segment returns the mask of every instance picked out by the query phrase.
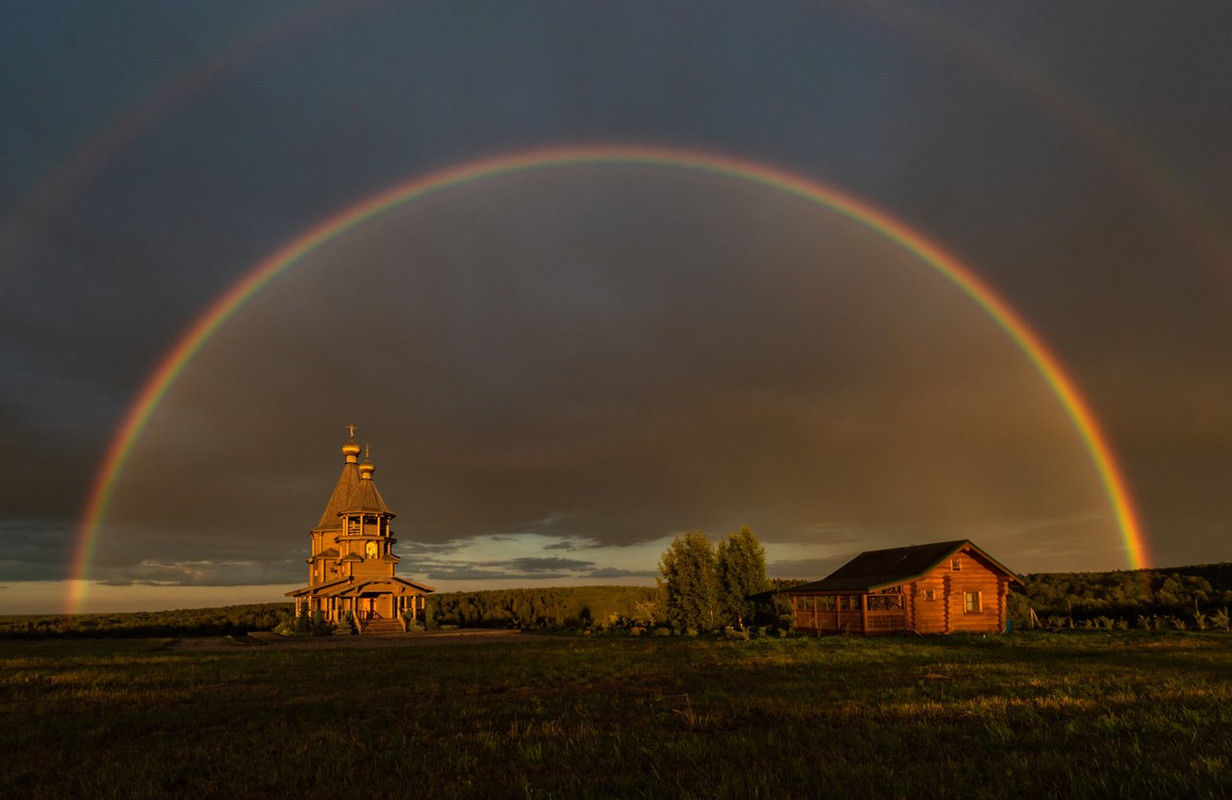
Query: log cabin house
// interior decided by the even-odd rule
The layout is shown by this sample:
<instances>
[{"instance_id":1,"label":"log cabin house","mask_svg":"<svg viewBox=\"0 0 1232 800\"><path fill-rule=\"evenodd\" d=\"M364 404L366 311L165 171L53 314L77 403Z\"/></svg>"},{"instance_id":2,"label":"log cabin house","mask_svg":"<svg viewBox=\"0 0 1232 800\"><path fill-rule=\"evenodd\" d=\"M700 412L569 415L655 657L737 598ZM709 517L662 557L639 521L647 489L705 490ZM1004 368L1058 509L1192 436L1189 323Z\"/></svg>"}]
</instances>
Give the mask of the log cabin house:
<instances>
[{"instance_id":1,"label":"log cabin house","mask_svg":"<svg viewBox=\"0 0 1232 800\"><path fill-rule=\"evenodd\" d=\"M1006 602L1012 583L1022 584L1021 579L970 541L961 540L863 552L824 579L784 590L791 597L796 629L809 633L844 633L872 635L903 633L997 633L1007 629Z\"/></svg>"}]
</instances>

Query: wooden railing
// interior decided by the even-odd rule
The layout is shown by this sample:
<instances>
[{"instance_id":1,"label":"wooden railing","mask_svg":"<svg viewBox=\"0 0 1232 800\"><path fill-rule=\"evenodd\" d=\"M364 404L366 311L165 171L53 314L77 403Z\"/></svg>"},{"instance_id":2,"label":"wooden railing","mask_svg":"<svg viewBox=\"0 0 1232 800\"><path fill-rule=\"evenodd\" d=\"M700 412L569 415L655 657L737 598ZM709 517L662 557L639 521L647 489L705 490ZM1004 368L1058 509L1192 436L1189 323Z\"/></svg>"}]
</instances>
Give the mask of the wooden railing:
<instances>
[{"instance_id":1,"label":"wooden railing","mask_svg":"<svg viewBox=\"0 0 1232 800\"><path fill-rule=\"evenodd\" d=\"M900 609L892 611L868 611L868 630L904 630L906 626L906 613Z\"/></svg>"},{"instance_id":2,"label":"wooden railing","mask_svg":"<svg viewBox=\"0 0 1232 800\"><path fill-rule=\"evenodd\" d=\"M800 628L818 630L824 632L842 632L859 633L864 631L864 614L860 611L827 609L814 612L810 610L801 610L797 612L797 624ZM903 610L898 609L891 611L867 611L867 631L887 631L904 630L906 626L906 615Z\"/></svg>"}]
</instances>

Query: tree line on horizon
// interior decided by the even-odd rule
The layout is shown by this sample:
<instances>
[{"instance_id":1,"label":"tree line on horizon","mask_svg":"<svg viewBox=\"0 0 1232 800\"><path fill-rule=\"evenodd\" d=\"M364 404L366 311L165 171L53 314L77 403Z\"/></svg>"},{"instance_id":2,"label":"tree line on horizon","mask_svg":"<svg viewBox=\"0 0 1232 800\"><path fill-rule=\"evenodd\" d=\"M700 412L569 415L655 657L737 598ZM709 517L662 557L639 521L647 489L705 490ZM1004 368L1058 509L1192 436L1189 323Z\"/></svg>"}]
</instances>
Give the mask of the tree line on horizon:
<instances>
[{"instance_id":1,"label":"tree line on horizon","mask_svg":"<svg viewBox=\"0 0 1232 800\"><path fill-rule=\"evenodd\" d=\"M92 614L29 615L0 617L0 638L92 637L158 638L162 637L242 635L254 631L272 630L294 607L290 602L262 603L192 609Z\"/></svg>"},{"instance_id":2,"label":"tree line on horizon","mask_svg":"<svg viewBox=\"0 0 1232 800\"><path fill-rule=\"evenodd\" d=\"M1016 625L1036 622L1030 619L1032 611L1039 623L1051 627L1090 627L1093 622L1099 627L1117 627L1160 628L1165 623L1177 628L1191 624L1202 629L1209 618L1226 619L1232 604L1232 562L1161 569L1120 570L1104 572L1036 573L1023 575L1024 585L1010 595L1010 614Z\"/></svg>"},{"instance_id":3,"label":"tree line on horizon","mask_svg":"<svg viewBox=\"0 0 1232 800\"><path fill-rule=\"evenodd\" d=\"M430 626L616 631L638 629L705 632L727 628L787 627L785 599L773 593L810 580L766 578L764 553L755 535L745 529L715 543L699 531L680 535L661 557L658 586L582 586L449 592L429 595ZM1071 573L1036 573L1024 575L1025 584L1011 593L1009 610L1015 629L1028 628L1031 612L1048 627L1145 627L1183 624L1201 628L1200 618L1216 618L1232 609L1232 562L1172 568ZM271 630L293 612L291 603L280 602L193 609L101 614L0 616L0 638L213 636Z\"/></svg>"}]
</instances>

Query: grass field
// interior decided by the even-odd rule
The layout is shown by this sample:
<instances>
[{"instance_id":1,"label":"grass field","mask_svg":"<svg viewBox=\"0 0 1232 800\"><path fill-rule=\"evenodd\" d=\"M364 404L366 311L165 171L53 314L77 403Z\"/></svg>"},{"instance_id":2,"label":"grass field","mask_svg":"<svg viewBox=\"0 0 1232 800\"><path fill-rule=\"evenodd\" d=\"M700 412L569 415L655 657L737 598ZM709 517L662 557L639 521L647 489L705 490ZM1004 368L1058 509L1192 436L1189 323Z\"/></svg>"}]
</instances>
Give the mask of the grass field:
<instances>
[{"instance_id":1,"label":"grass field","mask_svg":"<svg viewBox=\"0 0 1232 800\"><path fill-rule=\"evenodd\" d=\"M428 646L328 649L249 646L212 651L179 651L169 639L4 642L0 651L0 747L7 757L0 779L2 797L699 797L1220 797L1232 795L1232 638L1226 634L1098 633L864 640L847 638L725 641L672 638L506 638L486 643L445 642Z\"/></svg>"}]
</instances>

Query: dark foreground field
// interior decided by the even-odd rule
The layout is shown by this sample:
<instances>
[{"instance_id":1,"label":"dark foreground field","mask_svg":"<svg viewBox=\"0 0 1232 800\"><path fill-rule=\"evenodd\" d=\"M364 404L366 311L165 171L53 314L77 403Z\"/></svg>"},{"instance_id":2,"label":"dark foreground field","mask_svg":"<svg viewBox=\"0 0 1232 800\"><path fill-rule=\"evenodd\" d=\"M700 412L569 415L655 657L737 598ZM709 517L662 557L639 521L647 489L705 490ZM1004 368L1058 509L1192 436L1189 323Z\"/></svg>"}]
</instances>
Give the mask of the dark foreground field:
<instances>
[{"instance_id":1,"label":"dark foreground field","mask_svg":"<svg viewBox=\"0 0 1232 800\"><path fill-rule=\"evenodd\" d=\"M698 797L1220 797L1232 794L1232 637L1222 634L1082 634L947 639L706 641L685 639L500 637L403 647L176 649L173 642L148 640L44 641L0 644L0 797Z\"/></svg>"}]
</instances>

